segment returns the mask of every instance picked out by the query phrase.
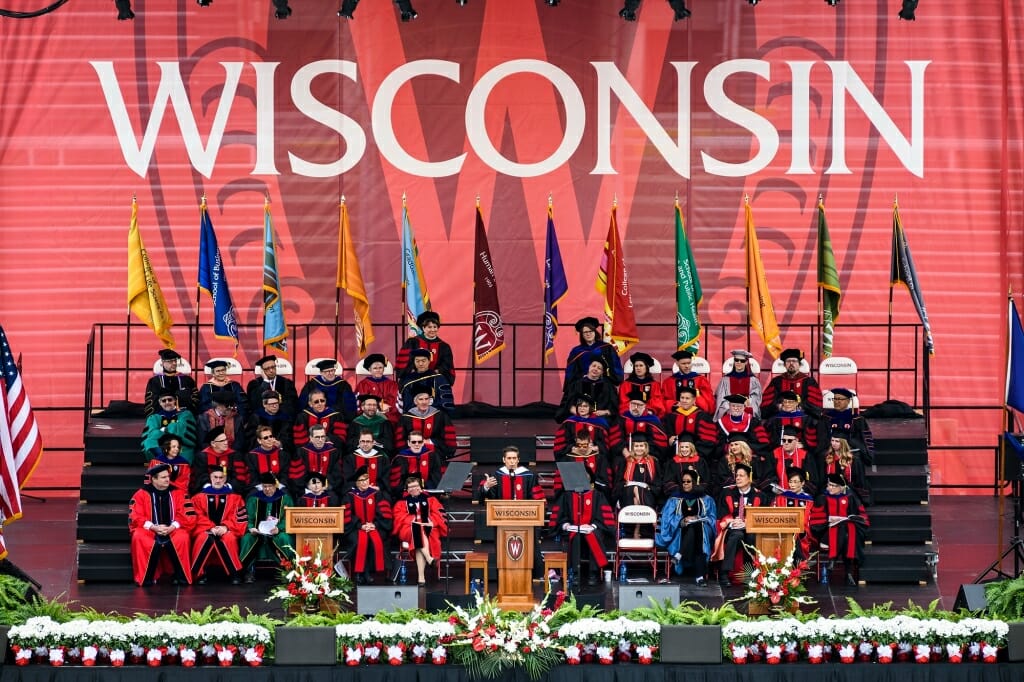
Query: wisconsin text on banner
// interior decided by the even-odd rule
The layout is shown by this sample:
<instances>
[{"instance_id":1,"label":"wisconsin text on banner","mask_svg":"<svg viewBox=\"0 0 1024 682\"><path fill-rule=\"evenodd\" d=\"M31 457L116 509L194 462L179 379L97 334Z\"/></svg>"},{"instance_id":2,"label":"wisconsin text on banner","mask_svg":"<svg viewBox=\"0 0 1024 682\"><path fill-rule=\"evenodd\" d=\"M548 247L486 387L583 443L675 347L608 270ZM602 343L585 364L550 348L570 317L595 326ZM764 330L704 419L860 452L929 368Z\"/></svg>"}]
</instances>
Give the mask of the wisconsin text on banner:
<instances>
[{"instance_id":1,"label":"wisconsin text on banner","mask_svg":"<svg viewBox=\"0 0 1024 682\"><path fill-rule=\"evenodd\" d=\"M355 250L355 245L352 239L348 211L344 196L340 205L337 279L336 288L345 290L352 299L354 312L353 319L359 356L364 356L369 345L375 338L370 315L370 305Z\"/></svg>"},{"instance_id":2,"label":"wisconsin text on banner","mask_svg":"<svg viewBox=\"0 0 1024 682\"><path fill-rule=\"evenodd\" d=\"M934 344L931 328L921 290L918 281L912 255L900 219L897 205L894 201L893 214L893 230L891 256L891 282L890 287L900 284L907 288L925 331L925 344L929 355L934 355Z\"/></svg>"},{"instance_id":3,"label":"wisconsin text on banner","mask_svg":"<svg viewBox=\"0 0 1024 682\"><path fill-rule=\"evenodd\" d=\"M156 334L167 348L174 348L175 344L171 331L173 322L142 241L137 219L137 201L133 196L128 242L128 272L127 297L129 309Z\"/></svg>"},{"instance_id":4,"label":"wisconsin text on banner","mask_svg":"<svg viewBox=\"0 0 1024 682\"><path fill-rule=\"evenodd\" d=\"M554 350L555 341L559 326L557 307L559 303L566 295L568 291L568 284L553 222L553 208L549 199L545 251L544 300L544 349L545 363Z\"/></svg>"},{"instance_id":5,"label":"wisconsin text on banner","mask_svg":"<svg viewBox=\"0 0 1024 682\"><path fill-rule=\"evenodd\" d=\"M418 249L413 235L405 196L403 196L402 231L402 259L403 263L402 284L405 312L409 336L419 335L420 330L416 321L420 314L430 309L430 302L426 284L419 258Z\"/></svg>"},{"instance_id":6,"label":"wisconsin text on banner","mask_svg":"<svg viewBox=\"0 0 1024 682\"><path fill-rule=\"evenodd\" d=\"M0 326L0 509L1 521L5 524L22 517L20 490L31 475L40 460L42 453L42 443L37 424L15 360L12 353L4 330ZM0 532L0 560L6 557L8 553Z\"/></svg>"},{"instance_id":7,"label":"wisconsin text on banner","mask_svg":"<svg viewBox=\"0 0 1024 682\"><path fill-rule=\"evenodd\" d=\"M1005 405L1024 413L1024 331L1015 304L1010 296L1008 303L1008 349L1006 390Z\"/></svg>"},{"instance_id":8,"label":"wisconsin text on banner","mask_svg":"<svg viewBox=\"0 0 1024 682\"><path fill-rule=\"evenodd\" d=\"M677 342L677 350L690 350L696 352L699 348L699 340L701 329L698 309L703 297L702 290L693 254L686 236L680 205L677 199L674 206L676 257Z\"/></svg>"},{"instance_id":9,"label":"wisconsin text on banner","mask_svg":"<svg viewBox=\"0 0 1024 682\"><path fill-rule=\"evenodd\" d=\"M286 323L276 256L276 243L270 211L269 197L265 203L263 286L264 320L263 337L263 345L275 348L283 352L287 352L287 343L288 331Z\"/></svg>"},{"instance_id":10,"label":"wisconsin text on banner","mask_svg":"<svg viewBox=\"0 0 1024 682\"><path fill-rule=\"evenodd\" d=\"M834 325L838 320L840 307L841 291L840 281L833 251L823 203L820 199L818 205L818 248L817 283L821 290L822 320L822 356L826 358L831 357L833 351Z\"/></svg>"},{"instance_id":11,"label":"wisconsin text on banner","mask_svg":"<svg viewBox=\"0 0 1024 682\"><path fill-rule=\"evenodd\" d=\"M613 202L610 223L598 275L595 284L597 291L603 295L606 320L606 337L616 348L619 355L623 354L639 342L638 333L629 287L629 281L623 250L618 231L616 214L618 205Z\"/></svg>"},{"instance_id":12,"label":"wisconsin text on banner","mask_svg":"<svg viewBox=\"0 0 1024 682\"><path fill-rule=\"evenodd\" d=\"M209 294L213 302L214 312L214 333L217 338L233 339L237 350L238 342L237 315L231 297L225 272L215 233L208 212L205 195L201 203L201 225L198 282L199 288Z\"/></svg>"},{"instance_id":13,"label":"wisconsin text on banner","mask_svg":"<svg viewBox=\"0 0 1024 682\"><path fill-rule=\"evenodd\" d=\"M474 350L476 363L480 364L505 348L505 339L495 274L480 206L478 201L475 213L474 284Z\"/></svg>"},{"instance_id":14,"label":"wisconsin text on banner","mask_svg":"<svg viewBox=\"0 0 1024 682\"><path fill-rule=\"evenodd\" d=\"M746 234L746 269L749 323L762 339L772 357L777 359L782 351L780 332L773 306L760 253L750 203L745 201Z\"/></svg>"}]
</instances>

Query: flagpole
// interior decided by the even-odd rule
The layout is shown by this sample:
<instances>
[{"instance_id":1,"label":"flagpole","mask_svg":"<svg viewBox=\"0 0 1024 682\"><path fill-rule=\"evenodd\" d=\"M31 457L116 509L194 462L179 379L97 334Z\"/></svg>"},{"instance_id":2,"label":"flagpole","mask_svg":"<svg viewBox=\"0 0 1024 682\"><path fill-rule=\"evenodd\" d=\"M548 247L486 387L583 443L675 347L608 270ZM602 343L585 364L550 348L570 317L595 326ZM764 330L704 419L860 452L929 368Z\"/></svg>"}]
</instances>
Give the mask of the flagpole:
<instances>
[{"instance_id":1,"label":"flagpole","mask_svg":"<svg viewBox=\"0 0 1024 682\"><path fill-rule=\"evenodd\" d=\"M476 309L476 283L474 280L473 311L473 316L474 324L471 328L471 344L474 349L472 355L472 359L474 370L478 367L475 345L475 323L477 310ZM470 395L475 398L476 394L475 390L476 386L476 372L474 371L471 376ZM473 266L475 270L475 259L479 257L478 251L479 247L475 240L476 230L474 225L474 262ZM477 192L475 199L475 208L477 215L480 211L480 196ZM500 386L499 388L499 403L500 401ZM476 220L476 214L473 219Z\"/></svg>"},{"instance_id":2,"label":"flagpole","mask_svg":"<svg viewBox=\"0 0 1024 682\"><path fill-rule=\"evenodd\" d=\"M125 352L126 361L125 364L125 398L128 399L130 386L129 376L130 372L131 345L130 340L131 314L131 304L129 300L129 303L126 314L126 329ZM134 192L132 198L132 204L135 208L137 198ZM129 267L129 281L131 276ZM92 407L87 405L87 409ZM131 288L129 283L129 290Z\"/></svg>"},{"instance_id":3,"label":"flagpole","mask_svg":"<svg viewBox=\"0 0 1024 682\"><path fill-rule=\"evenodd\" d=\"M817 288L817 329L821 335L819 365L824 353L824 348L825 340L823 324L824 324L823 305L822 284L819 280ZM816 219L821 220L820 210L823 210L823 194L819 192L818 199L819 214ZM819 232L819 242L817 246L818 252L819 268L822 255L820 240L821 236Z\"/></svg>"},{"instance_id":4,"label":"flagpole","mask_svg":"<svg viewBox=\"0 0 1024 682\"><path fill-rule=\"evenodd\" d=\"M746 256L745 251L745 290L746 312L745 329L746 327L746 348L750 350L751 346L750 304L750 283L749 260ZM744 194L744 205L749 206L749 194ZM749 250L749 244L746 244L746 249Z\"/></svg>"},{"instance_id":5,"label":"flagpole","mask_svg":"<svg viewBox=\"0 0 1024 682\"><path fill-rule=\"evenodd\" d=\"M886 381L886 399L891 399L891 386L893 327L893 290L894 286L890 275L890 284L888 302L887 342L887 358ZM893 209L895 213L898 209L898 205L897 196L894 194L894 202ZM895 232L892 237L895 238Z\"/></svg>"},{"instance_id":6,"label":"flagpole","mask_svg":"<svg viewBox=\"0 0 1024 682\"><path fill-rule=\"evenodd\" d=\"M334 332L334 357L337 358L340 356L340 346L339 342L340 336L340 310L341 288L336 285L335 317ZM343 193L340 198L339 211L345 210L346 200ZM343 238L341 221L341 217L339 214L339 243ZM343 251L339 247L339 256Z\"/></svg>"},{"instance_id":7,"label":"flagpole","mask_svg":"<svg viewBox=\"0 0 1024 682\"><path fill-rule=\"evenodd\" d=\"M193 370L197 370L199 361L200 329L201 291L197 279L196 298L196 308L194 325L195 343L194 348L196 355L195 360L192 364ZM201 194L201 220L203 211L206 210L206 193Z\"/></svg>"}]
</instances>

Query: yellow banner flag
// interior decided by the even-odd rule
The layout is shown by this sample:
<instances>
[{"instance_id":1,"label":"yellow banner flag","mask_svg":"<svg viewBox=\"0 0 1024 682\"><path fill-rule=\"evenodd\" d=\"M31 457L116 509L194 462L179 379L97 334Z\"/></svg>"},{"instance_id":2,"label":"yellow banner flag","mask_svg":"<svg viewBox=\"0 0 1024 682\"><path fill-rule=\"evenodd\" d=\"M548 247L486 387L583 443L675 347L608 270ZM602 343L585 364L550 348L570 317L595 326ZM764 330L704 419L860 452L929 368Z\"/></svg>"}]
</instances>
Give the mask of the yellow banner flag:
<instances>
[{"instance_id":1,"label":"yellow banner flag","mask_svg":"<svg viewBox=\"0 0 1024 682\"><path fill-rule=\"evenodd\" d=\"M368 346L375 338L370 315L370 306L351 235L348 211L343 197L340 208L337 277L337 289L344 289L353 300L354 322L358 351L361 356L365 354Z\"/></svg>"},{"instance_id":2,"label":"yellow banner flag","mask_svg":"<svg viewBox=\"0 0 1024 682\"><path fill-rule=\"evenodd\" d=\"M746 280L748 299L748 316L751 327L759 334L771 356L777 360L782 350L780 332L767 283L764 269L760 254L751 208L748 201L745 206L746 230Z\"/></svg>"},{"instance_id":3,"label":"yellow banner flag","mask_svg":"<svg viewBox=\"0 0 1024 682\"><path fill-rule=\"evenodd\" d=\"M127 298L129 309L156 334L167 348L174 348L175 343L170 331L173 323L163 295L142 242L137 221L137 202L133 197L128 243L128 271Z\"/></svg>"}]
</instances>

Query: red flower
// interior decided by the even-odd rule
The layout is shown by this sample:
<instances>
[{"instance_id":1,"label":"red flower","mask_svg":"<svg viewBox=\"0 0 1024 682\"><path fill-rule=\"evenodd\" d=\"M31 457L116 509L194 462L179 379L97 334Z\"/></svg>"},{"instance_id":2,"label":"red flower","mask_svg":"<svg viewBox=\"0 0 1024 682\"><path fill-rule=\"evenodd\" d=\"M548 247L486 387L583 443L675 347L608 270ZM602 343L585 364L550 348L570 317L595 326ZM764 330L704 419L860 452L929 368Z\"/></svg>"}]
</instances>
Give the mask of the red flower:
<instances>
[{"instance_id":1,"label":"red flower","mask_svg":"<svg viewBox=\"0 0 1024 682\"><path fill-rule=\"evenodd\" d=\"M481 652L484 650L485 646L483 641L481 637L477 637L473 639L472 645L475 652Z\"/></svg>"}]
</instances>

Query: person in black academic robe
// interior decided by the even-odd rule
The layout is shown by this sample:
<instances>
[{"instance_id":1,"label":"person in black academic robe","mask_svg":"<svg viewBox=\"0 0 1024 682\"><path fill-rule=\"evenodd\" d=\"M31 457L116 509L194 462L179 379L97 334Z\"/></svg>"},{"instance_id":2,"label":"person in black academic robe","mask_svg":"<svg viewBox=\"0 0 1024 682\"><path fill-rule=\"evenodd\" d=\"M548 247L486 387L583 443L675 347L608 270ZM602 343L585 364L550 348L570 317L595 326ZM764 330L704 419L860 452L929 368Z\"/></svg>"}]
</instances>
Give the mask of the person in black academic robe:
<instances>
[{"instance_id":1,"label":"person in black academic robe","mask_svg":"<svg viewBox=\"0 0 1024 682\"><path fill-rule=\"evenodd\" d=\"M456 379L456 374L451 346L437 335L441 325L440 316L433 311L425 311L417 317L417 325L421 332L407 339L400 349L395 362L395 371L402 375L411 365L413 357L416 351L427 351L429 360L428 369L440 373L445 379L449 387L454 386Z\"/></svg>"},{"instance_id":2,"label":"person in black academic robe","mask_svg":"<svg viewBox=\"0 0 1024 682\"><path fill-rule=\"evenodd\" d=\"M158 408L157 400L160 393L166 389L173 391L177 398L177 402L180 409L187 410L194 414L198 411L199 399L199 394L195 381L189 376L178 372L178 363L181 357L177 352L171 349L161 349L159 353L162 372L151 377L147 383L144 396L144 413L147 417L155 412Z\"/></svg>"},{"instance_id":3,"label":"person in black academic robe","mask_svg":"<svg viewBox=\"0 0 1024 682\"><path fill-rule=\"evenodd\" d=\"M246 385L246 394L250 409L254 411L258 409L264 400L264 394L268 391L278 393L281 404L281 411L291 415L295 414L300 405L295 383L291 379L277 375L277 357L271 354L263 357L256 361L255 366L262 370L263 376L257 376Z\"/></svg>"}]
</instances>

